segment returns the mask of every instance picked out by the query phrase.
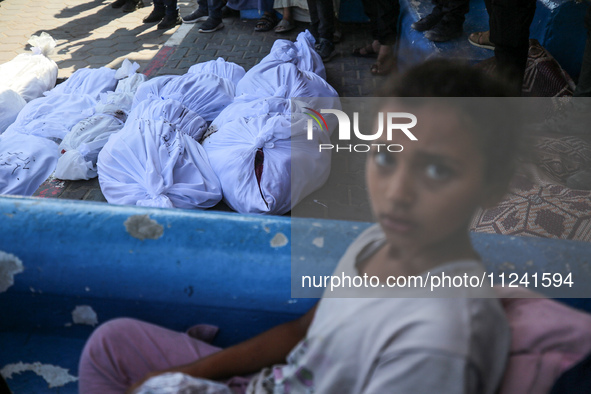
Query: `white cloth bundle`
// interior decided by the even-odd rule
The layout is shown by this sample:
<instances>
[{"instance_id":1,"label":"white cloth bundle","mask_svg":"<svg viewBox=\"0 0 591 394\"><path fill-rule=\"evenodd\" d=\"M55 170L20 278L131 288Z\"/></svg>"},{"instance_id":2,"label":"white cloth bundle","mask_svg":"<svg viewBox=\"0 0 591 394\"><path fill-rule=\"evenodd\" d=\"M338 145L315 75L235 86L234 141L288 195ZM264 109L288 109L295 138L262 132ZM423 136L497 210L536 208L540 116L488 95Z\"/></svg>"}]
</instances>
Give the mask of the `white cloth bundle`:
<instances>
[{"instance_id":1,"label":"white cloth bundle","mask_svg":"<svg viewBox=\"0 0 591 394\"><path fill-rule=\"evenodd\" d=\"M89 118L83 120L76 124L63 140L59 146L60 155L55 171L55 177L59 179L68 180L73 180L90 179L97 176L96 163L99 153L106 143L110 135L119 131L122 129L126 116L122 111L123 119L108 113L98 113Z\"/></svg>"},{"instance_id":2,"label":"white cloth bundle","mask_svg":"<svg viewBox=\"0 0 591 394\"><path fill-rule=\"evenodd\" d=\"M236 90L236 101L246 101L273 96L287 98L305 97L310 106L315 109L326 108L337 108L338 94L323 78L314 73L300 70L297 66L292 63L270 62L260 63L247 72L237 85Z\"/></svg>"},{"instance_id":3,"label":"white cloth bundle","mask_svg":"<svg viewBox=\"0 0 591 394\"><path fill-rule=\"evenodd\" d=\"M236 85L246 72L244 68L232 62L228 62L220 57L218 59L196 64L190 67L187 73L200 74L213 74L231 81Z\"/></svg>"},{"instance_id":4,"label":"white cloth bundle","mask_svg":"<svg viewBox=\"0 0 591 394\"><path fill-rule=\"evenodd\" d=\"M53 89L45 93L46 96L62 95L69 94L88 95L98 100L101 93L115 90L118 80L116 77L116 70L105 67L90 69L80 69L76 71L64 82L58 85ZM119 75L123 78L127 75Z\"/></svg>"},{"instance_id":5,"label":"white cloth bundle","mask_svg":"<svg viewBox=\"0 0 591 394\"><path fill-rule=\"evenodd\" d=\"M55 167L58 157L57 144L45 138L38 137L31 135L25 135L17 133L5 133L0 136L0 194L20 195L29 196L33 194L37 189L48 177Z\"/></svg>"},{"instance_id":6,"label":"white cloth bundle","mask_svg":"<svg viewBox=\"0 0 591 394\"><path fill-rule=\"evenodd\" d=\"M98 174L102 192L109 203L159 207L196 208L210 208L221 200L221 188L218 180L210 165L204 150L194 137L201 135L206 127L206 121L175 100L148 100L139 104L131 113L123 129L119 132L112 135L98 157Z\"/></svg>"},{"instance_id":7,"label":"white cloth bundle","mask_svg":"<svg viewBox=\"0 0 591 394\"><path fill-rule=\"evenodd\" d=\"M235 87L234 83L227 79L213 74L201 74L190 73L180 76L176 75L172 75L157 77L143 83L139 87L134 98L132 110L143 101L147 99L172 99L180 102L189 109L193 111L204 119L209 122L213 120L223 109L233 101L235 94Z\"/></svg>"},{"instance_id":8,"label":"white cloth bundle","mask_svg":"<svg viewBox=\"0 0 591 394\"><path fill-rule=\"evenodd\" d=\"M224 201L233 209L241 213L256 213L283 214L287 212L304 197L325 183L330 171L330 151L319 152L319 143L330 143L329 133L313 133L313 140L307 140L307 114L292 114L293 128L289 116L285 114L272 113L250 118L240 118L224 124L216 133L212 134L203 141L203 145L209 157L211 165L220 180L224 194ZM262 171L259 182L255 169L255 160L258 150L262 164Z\"/></svg>"},{"instance_id":9,"label":"white cloth bundle","mask_svg":"<svg viewBox=\"0 0 591 394\"><path fill-rule=\"evenodd\" d=\"M26 104L26 101L18 93L11 89L5 88L0 87L0 134L2 134L16 119L19 113Z\"/></svg>"},{"instance_id":10,"label":"white cloth bundle","mask_svg":"<svg viewBox=\"0 0 591 394\"><path fill-rule=\"evenodd\" d=\"M299 33L295 42L283 39L279 39L275 41L268 55L263 58L259 64L270 62L275 64L288 62L297 66L297 68L303 71L312 72L320 76L321 78L326 79L326 70L323 62L320 56L314 49L315 40L312 34L307 29L303 32Z\"/></svg>"},{"instance_id":11,"label":"white cloth bundle","mask_svg":"<svg viewBox=\"0 0 591 394\"><path fill-rule=\"evenodd\" d=\"M132 105L133 97L137 88L147 78L142 74L137 74L138 64L125 59L121 67L116 74L116 78L124 77L118 83L115 92L102 93L100 101L96 106L94 115L77 123L65 137L59 147L60 156L55 171L55 177L59 179L72 180L90 179L97 176L96 162L100 151L106 143L110 135L122 129Z\"/></svg>"},{"instance_id":12,"label":"white cloth bundle","mask_svg":"<svg viewBox=\"0 0 591 394\"><path fill-rule=\"evenodd\" d=\"M292 113L302 114L311 112L307 108L310 103L294 99L288 99L280 97L269 97L252 100L247 100L243 97L237 99L222 111L219 116L214 119L205 135L212 134L218 130L225 124L240 118L250 119L262 115L267 115L279 113L286 115L290 120ZM328 132L331 133L336 127L337 119L333 116L327 116L326 120L328 127ZM330 107L324 108L331 108L340 109L340 100L334 99Z\"/></svg>"},{"instance_id":13,"label":"white cloth bundle","mask_svg":"<svg viewBox=\"0 0 591 394\"><path fill-rule=\"evenodd\" d=\"M92 116L97 101L89 95L67 94L62 95L50 95L46 97L41 97L31 101L21 110L15 122L7 128L5 135L9 132L15 132L53 139L58 143L62 140L75 124L84 119Z\"/></svg>"},{"instance_id":14,"label":"white cloth bundle","mask_svg":"<svg viewBox=\"0 0 591 394\"><path fill-rule=\"evenodd\" d=\"M38 36L34 35L28 41L31 46L32 53L27 53L18 55L9 62L0 65L0 87L9 88L20 94L23 99L27 102L38 97L41 97L45 91L52 89L55 85L58 72L58 67L56 63L48 57L53 51L56 45L55 40L48 34L44 32Z\"/></svg>"}]
</instances>

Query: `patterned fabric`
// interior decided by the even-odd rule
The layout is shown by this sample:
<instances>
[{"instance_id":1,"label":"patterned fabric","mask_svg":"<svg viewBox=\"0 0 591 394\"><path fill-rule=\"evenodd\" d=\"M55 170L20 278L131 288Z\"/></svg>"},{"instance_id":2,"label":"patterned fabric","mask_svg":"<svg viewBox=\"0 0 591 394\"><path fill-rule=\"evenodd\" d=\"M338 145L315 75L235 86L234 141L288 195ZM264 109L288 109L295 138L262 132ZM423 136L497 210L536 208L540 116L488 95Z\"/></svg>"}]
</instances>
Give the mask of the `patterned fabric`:
<instances>
[{"instance_id":1,"label":"patterned fabric","mask_svg":"<svg viewBox=\"0 0 591 394\"><path fill-rule=\"evenodd\" d=\"M538 137L534 144L535 160L535 164L556 182L565 185L568 178L578 171L586 169L591 169L591 144L581 138L573 136L567 136L559 138Z\"/></svg>"},{"instance_id":2,"label":"patterned fabric","mask_svg":"<svg viewBox=\"0 0 591 394\"><path fill-rule=\"evenodd\" d=\"M536 184L523 175L515 178L510 191L502 202L493 208L478 212L474 217L471 226L471 231L478 232L511 235L520 235L573 240L591 241L591 191L574 190L563 186L546 183Z\"/></svg>"},{"instance_id":3,"label":"patterned fabric","mask_svg":"<svg viewBox=\"0 0 591 394\"><path fill-rule=\"evenodd\" d=\"M530 39L530 44L523 85L523 95L529 97L553 97L572 96L575 89L575 84L569 75L563 70L559 64L546 49L544 49L538 41L534 39Z\"/></svg>"},{"instance_id":4,"label":"patterned fabric","mask_svg":"<svg viewBox=\"0 0 591 394\"><path fill-rule=\"evenodd\" d=\"M569 75L563 70L559 64L546 49L544 49L538 41L534 39L530 39L530 43L522 90L523 97L555 97L572 96L575 89L575 84ZM495 58L491 57L477 64L488 73L493 73L496 67Z\"/></svg>"}]
</instances>

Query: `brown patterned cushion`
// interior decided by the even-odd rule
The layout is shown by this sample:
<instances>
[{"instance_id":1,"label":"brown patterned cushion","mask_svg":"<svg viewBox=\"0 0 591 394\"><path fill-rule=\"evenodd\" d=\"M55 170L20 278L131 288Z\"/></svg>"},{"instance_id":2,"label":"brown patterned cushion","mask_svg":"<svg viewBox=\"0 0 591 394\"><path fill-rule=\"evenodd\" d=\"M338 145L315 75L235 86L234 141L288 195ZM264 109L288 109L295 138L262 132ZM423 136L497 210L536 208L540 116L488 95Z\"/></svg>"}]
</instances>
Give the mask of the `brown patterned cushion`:
<instances>
[{"instance_id":1,"label":"brown patterned cushion","mask_svg":"<svg viewBox=\"0 0 591 394\"><path fill-rule=\"evenodd\" d=\"M538 184L533 182L523 175L519 175L513 181L511 190L500 204L493 208L479 211L474 217L471 226L471 231L509 235L520 235L573 240L591 241L591 191L573 190L564 186L547 183Z\"/></svg>"}]
</instances>

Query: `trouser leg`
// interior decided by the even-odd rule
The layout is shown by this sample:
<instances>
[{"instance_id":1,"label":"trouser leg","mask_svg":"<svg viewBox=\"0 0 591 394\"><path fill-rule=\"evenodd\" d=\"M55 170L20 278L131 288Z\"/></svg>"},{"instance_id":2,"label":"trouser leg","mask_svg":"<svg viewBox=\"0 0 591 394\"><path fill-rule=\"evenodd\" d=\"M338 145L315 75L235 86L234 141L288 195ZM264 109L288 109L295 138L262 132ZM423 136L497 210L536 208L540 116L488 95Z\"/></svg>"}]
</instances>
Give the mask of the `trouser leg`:
<instances>
[{"instance_id":1,"label":"trouser leg","mask_svg":"<svg viewBox=\"0 0 591 394\"><path fill-rule=\"evenodd\" d=\"M83 351L79 366L79 392L86 394L106 394L123 393L133 384L143 378L148 373L186 364L197 360L220 350L220 349L182 333L172 331L158 326L132 319L123 318L107 322L96 329L87 342Z\"/></svg>"},{"instance_id":2,"label":"trouser leg","mask_svg":"<svg viewBox=\"0 0 591 394\"><path fill-rule=\"evenodd\" d=\"M399 0L363 0L363 4L366 15L370 18L371 32L373 39L378 40L383 45L392 45L396 42L397 32L397 27L400 10Z\"/></svg>"},{"instance_id":3,"label":"trouser leg","mask_svg":"<svg viewBox=\"0 0 591 394\"><path fill-rule=\"evenodd\" d=\"M221 20L222 18L222 12L223 2L220 0L207 0L208 5L209 17L212 18L216 20Z\"/></svg>"},{"instance_id":4,"label":"trouser leg","mask_svg":"<svg viewBox=\"0 0 591 394\"><path fill-rule=\"evenodd\" d=\"M485 0L489 15L490 39L495 46L495 56L498 74L512 86L516 96L520 96L527 59L529 46L529 29L535 12L536 0Z\"/></svg>"}]
</instances>

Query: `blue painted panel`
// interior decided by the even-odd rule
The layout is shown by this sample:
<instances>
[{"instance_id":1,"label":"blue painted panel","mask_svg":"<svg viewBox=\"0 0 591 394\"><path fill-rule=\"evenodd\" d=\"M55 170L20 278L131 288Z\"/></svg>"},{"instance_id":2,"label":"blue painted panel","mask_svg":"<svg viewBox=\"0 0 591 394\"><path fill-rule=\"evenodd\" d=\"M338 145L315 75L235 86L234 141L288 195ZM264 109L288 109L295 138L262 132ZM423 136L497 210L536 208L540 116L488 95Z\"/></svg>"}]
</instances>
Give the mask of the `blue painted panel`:
<instances>
[{"instance_id":1,"label":"blue painted panel","mask_svg":"<svg viewBox=\"0 0 591 394\"><path fill-rule=\"evenodd\" d=\"M530 37L538 40L552 55L565 70L576 80L579 76L587 34L584 24L584 15L589 4L586 0L581 3L569 0L538 1L535 15L530 30Z\"/></svg>"},{"instance_id":2,"label":"blue painted panel","mask_svg":"<svg viewBox=\"0 0 591 394\"><path fill-rule=\"evenodd\" d=\"M347 246L369 223L247 215L222 212L155 209L85 202L28 198L0 197L0 215L2 226L0 250L17 255L23 262L26 271L15 276L15 284L0 296L0 366L20 361L49 363L70 369L70 374L77 375L77 360L85 340L94 328L72 324L71 311L78 305L90 305L97 313L100 323L118 316L131 316L182 331L197 323L217 324L222 329L215 343L224 346L248 338L263 330L301 315L315 303L315 299L291 299L291 261L307 260L316 272L330 274ZM591 243L481 234L473 234L474 244L491 272L571 272L587 298L591 274ZM155 239L140 240L127 231L124 223L130 216L146 215L163 227L163 235ZM8 382L16 392L55 393L74 393L75 383L50 391L44 382L28 372ZM568 300L579 307L591 310L590 301L586 300ZM324 247L313 246L315 238L324 237Z\"/></svg>"}]
</instances>

